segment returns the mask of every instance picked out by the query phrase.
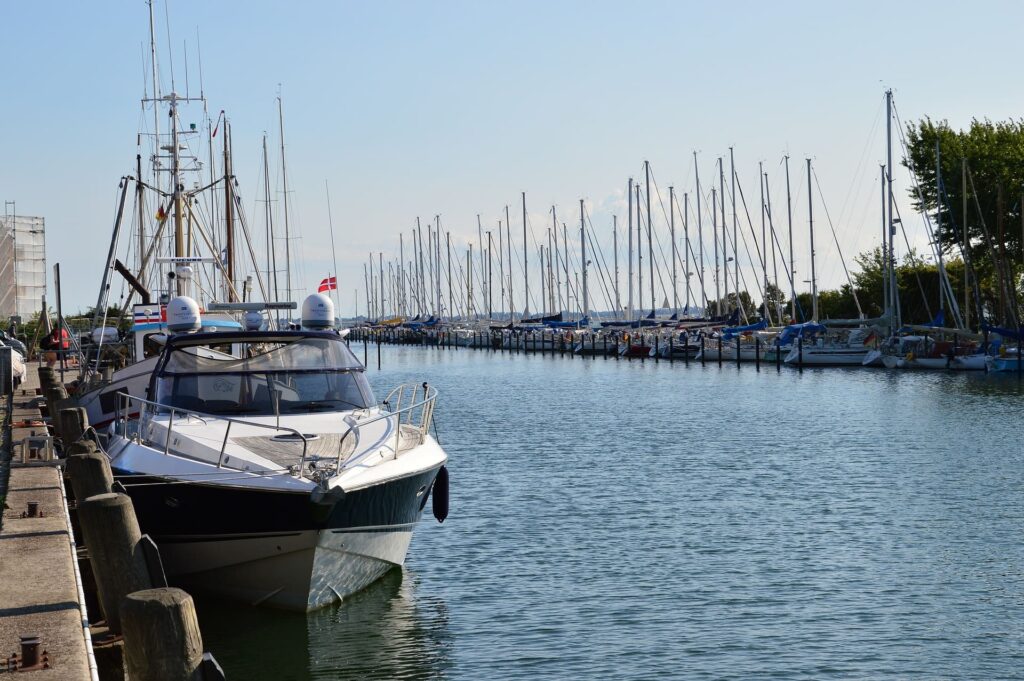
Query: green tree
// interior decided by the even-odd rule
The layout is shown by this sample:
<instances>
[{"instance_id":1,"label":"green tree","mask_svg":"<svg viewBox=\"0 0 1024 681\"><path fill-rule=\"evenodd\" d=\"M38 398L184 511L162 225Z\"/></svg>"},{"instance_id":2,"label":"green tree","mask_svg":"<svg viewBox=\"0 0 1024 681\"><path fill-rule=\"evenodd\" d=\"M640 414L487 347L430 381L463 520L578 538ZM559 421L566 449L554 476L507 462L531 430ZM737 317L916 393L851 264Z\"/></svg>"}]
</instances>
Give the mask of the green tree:
<instances>
[{"instance_id":1,"label":"green tree","mask_svg":"<svg viewBox=\"0 0 1024 681\"><path fill-rule=\"evenodd\" d=\"M1020 318L1016 307L1022 298L1021 275L1024 270L1024 119L999 122L974 119L967 130L954 131L947 122L927 119L907 125L907 155L902 164L916 173L919 189L909 190L916 209L941 218L942 227L938 236L944 253L952 259L965 257L977 283L981 306L1001 324ZM938 200L940 183L943 201ZM936 170L937 150L939 163L938 176Z\"/></svg>"}]
</instances>

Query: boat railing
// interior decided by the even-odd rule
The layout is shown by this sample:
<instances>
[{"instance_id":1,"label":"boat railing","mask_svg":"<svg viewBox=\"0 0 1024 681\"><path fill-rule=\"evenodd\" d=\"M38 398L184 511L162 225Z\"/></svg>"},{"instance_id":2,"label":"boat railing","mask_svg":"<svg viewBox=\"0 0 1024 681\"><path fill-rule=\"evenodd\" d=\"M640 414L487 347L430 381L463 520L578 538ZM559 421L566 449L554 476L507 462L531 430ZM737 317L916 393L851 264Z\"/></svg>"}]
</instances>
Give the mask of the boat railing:
<instances>
[{"instance_id":1,"label":"boat railing","mask_svg":"<svg viewBox=\"0 0 1024 681\"><path fill-rule=\"evenodd\" d=\"M375 416L363 419L345 418L348 428L339 440L337 467L339 471L345 466L357 462L352 458L358 451L359 429L375 422L392 419L394 431L393 452L396 459L400 454L403 430L413 435L417 446L423 444L431 426L438 391L425 382L421 384L413 383L402 384L394 388L381 403L383 410ZM344 446L350 434L355 436L356 442L349 457L344 459Z\"/></svg>"},{"instance_id":2,"label":"boat railing","mask_svg":"<svg viewBox=\"0 0 1024 681\"><path fill-rule=\"evenodd\" d=\"M394 436L393 445L394 459L400 455L403 433L412 435L417 446L424 442L431 426L438 391L426 383L397 385L377 407L359 410L369 416L362 418L350 413L345 419L348 428L338 441L337 470L341 470L358 451L359 430L367 425L386 420L393 420ZM115 414L115 431L122 437L131 437L128 417L134 403L138 409L138 423L142 424L156 411L169 414L166 433L163 444L165 456L170 453L175 417L179 415L197 418L205 423L209 420L226 422L225 432L218 455L217 468L223 468L232 425L237 425L270 430L286 434L303 445L297 471L301 474L309 460L307 435L293 428L186 409L149 400L119 391ZM348 458L344 458L345 444L351 435L357 439ZM142 428L135 428L135 433L142 437ZM370 416L374 410L380 413Z\"/></svg>"},{"instance_id":3,"label":"boat railing","mask_svg":"<svg viewBox=\"0 0 1024 681\"><path fill-rule=\"evenodd\" d=\"M128 416L131 412L132 403L139 404L138 423L144 423L151 414L158 411L169 414L164 445L164 454L169 455L175 417L179 414L197 418L207 424L207 419L226 422L225 431L218 457L217 468L223 468L231 429L234 424L276 431L293 437L302 443L302 452L297 470L301 473L304 469L307 458L308 444L306 435L296 429L276 424L268 424L186 409L152 401L123 392L118 392L114 423L116 432L123 437L129 437ZM142 438L142 428L137 431Z\"/></svg>"}]
</instances>

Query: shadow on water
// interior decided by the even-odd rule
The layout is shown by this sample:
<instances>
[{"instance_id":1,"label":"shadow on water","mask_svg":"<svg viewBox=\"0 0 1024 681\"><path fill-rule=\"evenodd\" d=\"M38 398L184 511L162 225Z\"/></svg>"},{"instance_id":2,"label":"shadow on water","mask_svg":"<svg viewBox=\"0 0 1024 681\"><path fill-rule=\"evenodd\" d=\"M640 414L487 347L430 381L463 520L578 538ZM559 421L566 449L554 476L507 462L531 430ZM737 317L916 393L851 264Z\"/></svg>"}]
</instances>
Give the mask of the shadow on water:
<instances>
[{"instance_id":1,"label":"shadow on water","mask_svg":"<svg viewBox=\"0 0 1024 681\"><path fill-rule=\"evenodd\" d=\"M414 574L397 569L391 571L379 581L342 604L305 614L247 606L206 596L196 599L206 649L214 654L229 679L272 679L284 681L303 681L309 679L423 679L443 677L451 665L447 606L439 597L419 598L416 593L417 580Z\"/></svg>"}]
</instances>

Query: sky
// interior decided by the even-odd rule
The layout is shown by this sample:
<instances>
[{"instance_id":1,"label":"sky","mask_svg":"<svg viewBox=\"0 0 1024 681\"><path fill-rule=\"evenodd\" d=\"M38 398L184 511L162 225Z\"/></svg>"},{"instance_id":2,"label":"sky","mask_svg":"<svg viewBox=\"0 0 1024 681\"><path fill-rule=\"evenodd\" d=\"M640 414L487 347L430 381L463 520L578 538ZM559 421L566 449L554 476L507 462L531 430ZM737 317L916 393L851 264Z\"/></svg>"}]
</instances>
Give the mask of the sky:
<instances>
[{"instance_id":1,"label":"sky","mask_svg":"<svg viewBox=\"0 0 1024 681\"><path fill-rule=\"evenodd\" d=\"M811 157L822 194L815 192L816 266L822 289L844 282L842 265L824 213L827 209L846 262L880 242L878 178L885 151L884 91L891 87L903 122L929 116L965 128L973 118L1017 118L1024 109L1017 53L1024 3L860 2L617 3L596 1L438 2L309 2L154 0L162 91L169 91L173 63L176 91L189 93L198 94L200 75L212 115L223 109L231 122L238 189L255 232L262 226L261 144L265 132L272 151L272 192L280 210L277 96L283 104L297 299L333 270L329 224L333 222L343 316L363 308L363 265L370 253L397 254L399 233L439 216L461 258L480 217L485 229L495 229L507 203L521 236L520 192L526 191L531 230L538 241L545 240L552 205L572 229L581 197L603 243L610 248L612 215L626 220L625 186L649 161L661 194L694 192L694 150L706 192L718 158L733 148L740 185L759 231L758 161L765 164L778 228L785 198L782 156L790 158L798 290L808 290L809 262L805 159ZM82 309L95 303L114 221L119 178L134 173L137 132L151 128L152 112L140 106L148 81L148 9L145 2L0 2L0 92L0 200L16 202L17 213L46 217L48 264L61 263L65 310ZM911 243L927 244L923 223L908 218L910 175L901 171L895 179ZM653 209L656 231L668 238L660 208Z\"/></svg>"}]
</instances>

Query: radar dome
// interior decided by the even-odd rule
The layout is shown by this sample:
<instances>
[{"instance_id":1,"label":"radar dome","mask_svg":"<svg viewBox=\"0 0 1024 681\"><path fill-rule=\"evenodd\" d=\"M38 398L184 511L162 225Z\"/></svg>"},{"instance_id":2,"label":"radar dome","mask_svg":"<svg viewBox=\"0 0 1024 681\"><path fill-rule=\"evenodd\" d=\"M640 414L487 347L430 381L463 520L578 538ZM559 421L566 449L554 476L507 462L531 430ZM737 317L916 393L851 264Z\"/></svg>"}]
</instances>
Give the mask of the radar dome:
<instances>
[{"instance_id":1,"label":"radar dome","mask_svg":"<svg viewBox=\"0 0 1024 681\"><path fill-rule=\"evenodd\" d=\"M244 316L244 323L246 330L253 331L257 331L261 328L263 321L263 317L261 313L256 311L248 311Z\"/></svg>"},{"instance_id":2,"label":"radar dome","mask_svg":"<svg viewBox=\"0 0 1024 681\"><path fill-rule=\"evenodd\" d=\"M323 329L334 328L334 305L328 296L319 293L310 295L303 301L301 320L302 327L309 329Z\"/></svg>"},{"instance_id":3,"label":"radar dome","mask_svg":"<svg viewBox=\"0 0 1024 681\"><path fill-rule=\"evenodd\" d=\"M201 328L200 308L197 302L188 296L180 296L170 300L167 306L167 325L169 330L174 333L185 333L197 331Z\"/></svg>"}]
</instances>

